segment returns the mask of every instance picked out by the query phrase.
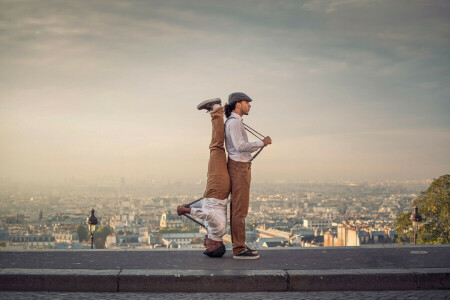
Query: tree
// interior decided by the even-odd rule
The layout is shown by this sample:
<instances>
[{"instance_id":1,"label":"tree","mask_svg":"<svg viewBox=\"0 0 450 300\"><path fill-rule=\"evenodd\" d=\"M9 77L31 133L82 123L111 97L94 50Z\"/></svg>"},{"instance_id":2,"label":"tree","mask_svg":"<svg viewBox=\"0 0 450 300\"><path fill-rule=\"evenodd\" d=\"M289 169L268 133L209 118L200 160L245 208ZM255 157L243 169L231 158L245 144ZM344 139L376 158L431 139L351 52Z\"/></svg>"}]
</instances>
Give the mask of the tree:
<instances>
[{"instance_id":1,"label":"tree","mask_svg":"<svg viewBox=\"0 0 450 300\"><path fill-rule=\"evenodd\" d=\"M84 224L80 224L76 227L76 231L78 235L79 239L80 242L88 240L89 236L89 232L87 226L83 225Z\"/></svg>"},{"instance_id":2,"label":"tree","mask_svg":"<svg viewBox=\"0 0 450 300\"><path fill-rule=\"evenodd\" d=\"M397 217L396 221L394 223L395 229L398 235L398 243L400 244L409 243L410 241L413 237L413 233L411 229L412 227L412 223L410 219L411 213L412 212L403 212L405 213L400 213Z\"/></svg>"},{"instance_id":3,"label":"tree","mask_svg":"<svg viewBox=\"0 0 450 300\"><path fill-rule=\"evenodd\" d=\"M104 237L96 237L94 234L94 244L96 249L104 249L105 247L105 239L102 238Z\"/></svg>"},{"instance_id":4,"label":"tree","mask_svg":"<svg viewBox=\"0 0 450 300\"><path fill-rule=\"evenodd\" d=\"M448 174L435 179L427 190L423 192L413 201L413 205L418 206L418 212L422 215L423 219L417 234L417 244L450 244L450 175ZM413 239L412 224L410 220L411 212L407 212L399 214L394 224L399 238L399 243L405 243Z\"/></svg>"},{"instance_id":5,"label":"tree","mask_svg":"<svg viewBox=\"0 0 450 300\"><path fill-rule=\"evenodd\" d=\"M418 238L421 243L426 244L450 244L450 174L446 174L434 180L426 192L424 192L414 200L414 205L418 206L419 212L422 216L424 218L422 227L420 228Z\"/></svg>"},{"instance_id":6,"label":"tree","mask_svg":"<svg viewBox=\"0 0 450 300\"><path fill-rule=\"evenodd\" d=\"M106 237L112 233L113 233L113 231L109 226L105 225L97 229L94 233L94 243L97 249L104 249L105 247L105 245Z\"/></svg>"}]
</instances>

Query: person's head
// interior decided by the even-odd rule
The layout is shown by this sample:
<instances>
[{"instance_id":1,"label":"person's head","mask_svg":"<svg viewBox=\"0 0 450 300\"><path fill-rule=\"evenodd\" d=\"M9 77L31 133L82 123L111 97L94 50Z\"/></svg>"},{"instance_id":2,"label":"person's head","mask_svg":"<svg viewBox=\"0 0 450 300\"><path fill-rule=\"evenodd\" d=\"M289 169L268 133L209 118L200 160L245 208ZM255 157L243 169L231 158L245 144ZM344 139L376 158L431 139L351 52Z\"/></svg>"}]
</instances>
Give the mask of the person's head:
<instances>
[{"instance_id":1,"label":"person's head","mask_svg":"<svg viewBox=\"0 0 450 300\"><path fill-rule=\"evenodd\" d=\"M240 92L236 92L229 95L228 104L225 105L225 114L228 119L231 114L231 112L235 112L237 114L241 116L246 115L249 113L251 106L250 102L253 100L245 94Z\"/></svg>"},{"instance_id":2,"label":"person's head","mask_svg":"<svg viewBox=\"0 0 450 300\"><path fill-rule=\"evenodd\" d=\"M204 245L206 249L203 253L208 256L211 257L221 257L225 254L226 250L224 245L223 242L210 239L206 237L204 241Z\"/></svg>"}]
</instances>

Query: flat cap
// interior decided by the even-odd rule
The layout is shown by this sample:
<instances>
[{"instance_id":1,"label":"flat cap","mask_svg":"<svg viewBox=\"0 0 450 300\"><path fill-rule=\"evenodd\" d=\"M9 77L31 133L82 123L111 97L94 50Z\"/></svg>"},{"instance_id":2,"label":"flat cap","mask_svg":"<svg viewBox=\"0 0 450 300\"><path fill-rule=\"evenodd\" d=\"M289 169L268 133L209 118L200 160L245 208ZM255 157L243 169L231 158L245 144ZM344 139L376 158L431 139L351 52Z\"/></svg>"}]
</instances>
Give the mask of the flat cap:
<instances>
[{"instance_id":1,"label":"flat cap","mask_svg":"<svg viewBox=\"0 0 450 300\"><path fill-rule=\"evenodd\" d=\"M251 102L252 100L251 98L244 93L240 92L237 92L230 94L228 100L228 104L230 105L237 102L244 101Z\"/></svg>"}]
</instances>

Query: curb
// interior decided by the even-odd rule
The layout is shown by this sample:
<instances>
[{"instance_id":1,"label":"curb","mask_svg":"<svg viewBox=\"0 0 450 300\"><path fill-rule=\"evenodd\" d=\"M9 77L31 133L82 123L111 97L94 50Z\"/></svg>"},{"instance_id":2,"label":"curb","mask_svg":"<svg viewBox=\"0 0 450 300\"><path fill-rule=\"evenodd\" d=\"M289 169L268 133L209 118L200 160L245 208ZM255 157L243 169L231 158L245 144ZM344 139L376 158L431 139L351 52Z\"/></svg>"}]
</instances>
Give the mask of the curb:
<instances>
[{"instance_id":1,"label":"curb","mask_svg":"<svg viewBox=\"0 0 450 300\"><path fill-rule=\"evenodd\" d=\"M0 290L5 291L53 291L76 292L118 292L118 276L121 270L97 270L75 269L2 269L0 272Z\"/></svg>"},{"instance_id":2,"label":"curb","mask_svg":"<svg viewBox=\"0 0 450 300\"><path fill-rule=\"evenodd\" d=\"M134 269L126 270L54 269L0 269L0 291L50 291L73 292L255 292L314 291L331 291L408 290L450 289L450 268L426 268L424 269L343 269L321 270L146 270L138 270Z\"/></svg>"},{"instance_id":3,"label":"curb","mask_svg":"<svg viewBox=\"0 0 450 300\"><path fill-rule=\"evenodd\" d=\"M286 272L282 270L183 270L124 270L119 276L119 283L120 291L127 292L250 292L254 291L263 292L280 292L288 290L287 282L288 276Z\"/></svg>"}]
</instances>

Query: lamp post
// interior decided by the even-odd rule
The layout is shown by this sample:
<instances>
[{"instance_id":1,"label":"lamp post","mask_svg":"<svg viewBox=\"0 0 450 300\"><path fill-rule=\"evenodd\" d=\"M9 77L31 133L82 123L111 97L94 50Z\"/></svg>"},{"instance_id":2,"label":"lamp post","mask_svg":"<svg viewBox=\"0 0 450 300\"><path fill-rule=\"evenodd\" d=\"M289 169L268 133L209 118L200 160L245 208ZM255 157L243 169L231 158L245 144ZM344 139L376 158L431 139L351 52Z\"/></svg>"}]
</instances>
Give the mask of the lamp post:
<instances>
[{"instance_id":1,"label":"lamp post","mask_svg":"<svg viewBox=\"0 0 450 300\"><path fill-rule=\"evenodd\" d=\"M411 215L410 220L411 220L413 225L414 241L414 245L416 245L416 243L418 228L419 224L422 220L422 216L419 214L417 205L414 207L414 211Z\"/></svg>"},{"instance_id":2,"label":"lamp post","mask_svg":"<svg viewBox=\"0 0 450 300\"><path fill-rule=\"evenodd\" d=\"M98 221L94 214L95 210L93 208L91 211L91 215L88 220L87 223L89 224L89 228L91 237L91 249L93 249L93 243L94 237L93 237L95 229L95 227L98 223Z\"/></svg>"}]
</instances>

